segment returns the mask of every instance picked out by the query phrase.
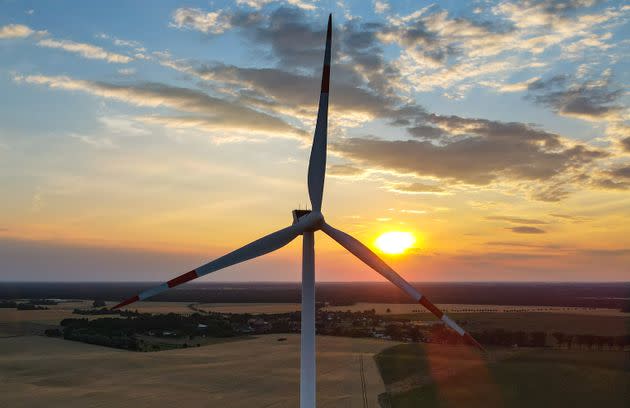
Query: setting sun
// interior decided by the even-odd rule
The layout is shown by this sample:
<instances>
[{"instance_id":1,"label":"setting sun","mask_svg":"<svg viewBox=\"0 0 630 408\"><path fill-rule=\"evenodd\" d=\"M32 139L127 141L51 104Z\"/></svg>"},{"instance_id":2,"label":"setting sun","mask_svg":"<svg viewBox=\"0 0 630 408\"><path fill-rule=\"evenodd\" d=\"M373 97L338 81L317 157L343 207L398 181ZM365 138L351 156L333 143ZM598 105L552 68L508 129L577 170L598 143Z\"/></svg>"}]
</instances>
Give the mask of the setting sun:
<instances>
[{"instance_id":1,"label":"setting sun","mask_svg":"<svg viewBox=\"0 0 630 408\"><path fill-rule=\"evenodd\" d=\"M376 239L375 244L378 249L384 253L389 254L400 254L412 246L416 240L413 234L406 232L400 232L395 231L391 232L387 232L382 234Z\"/></svg>"}]
</instances>

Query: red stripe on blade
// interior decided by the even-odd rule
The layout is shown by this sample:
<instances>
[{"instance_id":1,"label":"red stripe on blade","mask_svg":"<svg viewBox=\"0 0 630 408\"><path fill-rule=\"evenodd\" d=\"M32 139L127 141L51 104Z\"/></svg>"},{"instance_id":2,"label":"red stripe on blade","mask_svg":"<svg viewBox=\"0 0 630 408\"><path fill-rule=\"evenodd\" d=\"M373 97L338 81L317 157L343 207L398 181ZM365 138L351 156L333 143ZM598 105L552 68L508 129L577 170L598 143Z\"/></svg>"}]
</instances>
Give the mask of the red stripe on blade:
<instances>
[{"instance_id":1,"label":"red stripe on blade","mask_svg":"<svg viewBox=\"0 0 630 408\"><path fill-rule=\"evenodd\" d=\"M116 309L120 308L129 304L140 300L138 295L135 296L124 301L113 307L112 309Z\"/></svg>"},{"instance_id":2,"label":"red stripe on blade","mask_svg":"<svg viewBox=\"0 0 630 408\"><path fill-rule=\"evenodd\" d=\"M186 273L173 279L168 281L167 284L169 288L179 285L194 279L198 277L198 276L195 270Z\"/></svg>"},{"instance_id":3,"label":"red stripe on blade","mask_svg":"<svg viewBox=\"0 0 630 408\"><path fill-rule=\"evenodd\" d=\"M441 319L444 313L440 310L426 298L422 297L419 302L422 305L435 315L437 318Z\"/></svg>"}]
</instances>

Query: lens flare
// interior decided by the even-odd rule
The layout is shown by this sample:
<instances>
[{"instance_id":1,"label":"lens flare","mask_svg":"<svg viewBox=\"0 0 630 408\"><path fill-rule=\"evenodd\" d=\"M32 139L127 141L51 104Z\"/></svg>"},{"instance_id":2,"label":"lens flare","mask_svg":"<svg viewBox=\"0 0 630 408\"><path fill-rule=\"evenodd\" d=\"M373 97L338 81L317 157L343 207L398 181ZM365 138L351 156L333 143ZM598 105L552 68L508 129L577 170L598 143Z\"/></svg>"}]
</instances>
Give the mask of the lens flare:
<instances>
[{"instance_id":1,"label":"lens flare","mask_svg":"<svg viewBox=\"0 0 630 408\"><path fill-rule=\"evenodd\" d=\"M382 252L388 254L401 254L415 243L416 240L413 234L408 232L402 232L394 231L381 234L375 241L375 246Z\"/></svg>"}]
</instances>

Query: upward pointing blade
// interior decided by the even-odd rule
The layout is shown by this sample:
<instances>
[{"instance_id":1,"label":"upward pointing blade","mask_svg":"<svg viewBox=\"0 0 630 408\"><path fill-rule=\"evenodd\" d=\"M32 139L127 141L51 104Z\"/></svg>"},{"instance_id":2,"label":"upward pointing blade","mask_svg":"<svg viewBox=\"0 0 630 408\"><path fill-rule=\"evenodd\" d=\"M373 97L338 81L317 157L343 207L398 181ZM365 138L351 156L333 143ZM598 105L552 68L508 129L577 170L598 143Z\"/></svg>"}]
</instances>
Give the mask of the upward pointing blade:
<instances>
[{"instance_id":1,"label":"upward pointing blade","mask_svg":"<svg viewBox=\"0 0 630 408\"><path fill-rule=\"evenodd\" d=\"M332 16L330 14L328 23L321 88L317 120L312 148L310 156L308 171L308 188L312 209L314 211L321 212L326 163L327 135L328 113L328 107L330 76L331 46L332 28Z\"/></svg>"},{"instance_id":2,"label":"upward pointing blade","mask_svg":"<svg viewBox=\"0 0 630 408\"><path fill-rule=\"evenodd\" d=\"M481 345L468 333L458 325L404 279L367 247L359 241L351 236L324 223L322 230L346 249L383 276L404 291L417 302L426 308L445 324L455 331L468 342L485 351Z\"/></svg>"},{"instance_id":3,"label":"upward pointing blade","mask_svg":"<svg viewBox=\"0 0 630 408\"><path fill-rule=\"evenodd\" d=\"M181 275L162 284L144 291L139 294L120 303L112 309L116 309L137 301L149 298L169 289L202 276L244 261L258 257L278 249L286 245L303 232L305 228L305 224L298 223L270 234L234 251L212 261L196 269Z\"/></svg>"}]
</instances>

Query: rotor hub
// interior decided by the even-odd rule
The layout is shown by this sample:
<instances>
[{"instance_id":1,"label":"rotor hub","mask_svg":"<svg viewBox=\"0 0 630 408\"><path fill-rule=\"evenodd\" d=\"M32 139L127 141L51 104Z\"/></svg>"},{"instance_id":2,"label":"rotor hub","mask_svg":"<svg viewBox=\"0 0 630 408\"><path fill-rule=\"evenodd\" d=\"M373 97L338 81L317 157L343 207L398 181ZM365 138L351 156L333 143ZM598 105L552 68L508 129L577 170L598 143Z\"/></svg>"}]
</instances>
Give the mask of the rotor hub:
<instances>
[{"instance_id":1,"label":"rotor hub","mask_svg":"<svg viewBox=\"0 0 630 408\"><path fill-rule=\"evenodd\" d=\"M293 224L302 223L305 225L308 230L317 230L321 229L324 223L324 218L322 213L318 211L296 209L292 211L293 219Z\"/></svg>"}]
</instances>

